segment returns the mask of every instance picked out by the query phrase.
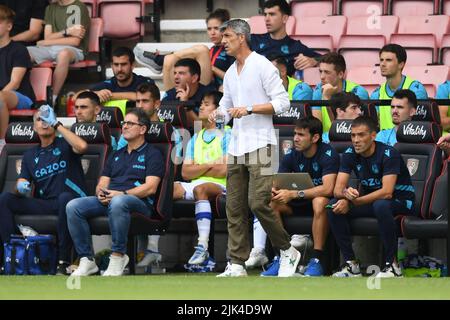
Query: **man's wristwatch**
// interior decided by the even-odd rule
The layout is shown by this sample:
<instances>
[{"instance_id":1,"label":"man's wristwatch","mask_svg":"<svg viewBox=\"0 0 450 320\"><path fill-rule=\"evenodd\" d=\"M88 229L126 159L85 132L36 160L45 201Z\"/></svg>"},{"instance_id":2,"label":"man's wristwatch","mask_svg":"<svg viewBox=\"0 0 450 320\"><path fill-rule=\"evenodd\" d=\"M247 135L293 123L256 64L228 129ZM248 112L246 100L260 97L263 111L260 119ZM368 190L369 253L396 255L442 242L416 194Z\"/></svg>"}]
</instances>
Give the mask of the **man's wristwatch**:
<instances>
[{"instance_id":1,"label":"man's wristwatch","mask_svg":"<svg viewBox=\"0 0 450 320\"><path fill-rule=\"evenodd\" d=\"M63 35L64 37L68 37L70 35L67 33L67 29L68 28L64 29Z\"/></svg>"},{"instance_id":2,"label":"man's wristwatch","mask_svg":"<svg viewBox=\"0 0 450 320\"><path fill-rule=\"evenodd\" d=\"M305 192L303 190L299 190L297 194L299 199L304 199L305 197Z\"/></svg>"},{"instance_id":3,"label":"man's wristwatch","mask_svg":"<svg viewBox=\"0 0 450 320\"><path fill-rule=\"evenodd\" d=\"M124 195L128 195L127 191L125 189L123 192Z\"/></svg>"},{"instance_id":4,"label":"man's wristwatch","mask_svg":"<svg viewBox=\"0 0 450 320\"><path fill-rule=\"evenodd\" d=\"M56 130L57 130L57 128L61 125L63 124L59 121L52 127Z\"/></svg>"},{"instance_id":5,"label":"man's wristwatch","mask_svg":"<svg viewBox=\"0 0 450 320\"><path fill-rule=\"evenodd\" d=\"M246 109L248 115L251 115L253 111L253 106L247 106Z\"/></svg>"}]
</instances>

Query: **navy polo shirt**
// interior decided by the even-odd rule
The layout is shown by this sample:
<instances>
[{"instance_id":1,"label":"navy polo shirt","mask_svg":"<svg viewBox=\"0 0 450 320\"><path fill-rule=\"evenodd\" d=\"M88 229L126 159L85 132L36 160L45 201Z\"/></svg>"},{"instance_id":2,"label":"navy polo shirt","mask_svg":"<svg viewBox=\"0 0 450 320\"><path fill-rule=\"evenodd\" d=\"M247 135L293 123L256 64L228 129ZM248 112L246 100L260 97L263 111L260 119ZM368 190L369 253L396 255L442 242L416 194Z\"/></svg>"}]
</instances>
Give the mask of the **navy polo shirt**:
<instances>
[{"instance_id":1,"label":"navy polo shirt","mask_svg":"<svg viewBox=\"0 0 450 320\"><path fill-rule=\"evenodd\" d=\"M395 148L376 141L376 146L374 154L367 158L355 153L354 147L349 147L342 156L340 170L338 171L350 174L354 171L360 182L364 194L370 193L382 188L382 180L383 176L393 174L397 175L397 179L393 195L394 200L402 202L409 209L413 209L415 199L414 188L412 184L409 172L399 152Z\"/></svg>"},{"instance_id":2,"label":"navy polo shirt","mask_svg":"<svg viewBox=\"0 0 450 320\"><path fill-rule=\"evenodd\" d=\"M145 142L143 145L129 153L127 147L120 149L112 154L109 158L104 168L102 175L110 178L110 184L108 188L112 190L123 191L131 189L141 185L145 183L146 177L151 176L155 176L163 179L165 168L163 158L161 152L153 146ZM152 205L154 200L153 197L149 197L146 202Z\"/></svg>"},{"instance_id":3,"label":"navy polo shirt","mask_svg":"<svg viewBox=\"0 0 450 320\"><path fill-rule=\"evenodd\" d=\"M251 34L251 49L262 55L266 57L271 56L281 56L287 59L289 66L293 69L294 62L294 58L301 54L306 56L315 58L320 57L320 54L309 48L301 42L299 40L295 40L288 36L278 40L272 39L269 33L263 34Z\"/></svg>"},{"instance_id":4,"label":"navy polo shirt","mask_svg":"<svg viewBox=\"0 0 450 320\"><path fill-rule=\"evenodd\" d=\"M293 148L291 150L282 160L279 169L278 173L298 173L302 172L309 173L315 186L322 185L323 183L322 177L329 174L337 174L339 169L339 155L330 145L323 143L319 143L317 151L312 158L305 157L303 153Z\"/></svg>"},{"instance_id":5,"label":"navy polo shirt","mask_svg":"<svg viewBox=\"0 0 450 320\"><path fill-rule=\"evenodd\" d=\"M118 85L116 77L113 77L95 85L90 89L94 91L99 91L104 89L108 89L112 92L136 92L138 86L143 83L148 83L152 84L155 82L151 78L138 75L134 73L132 73L132 77L133 77L132 81L130 85L125 87L122 87Z\"/></svg>"},{"instance_id":6,"label":"navy polo shirt","mask_svg":"<svg viewBox=\"0 0 450 320\"><path fill-rule=\"evenodd\" d=\"M57 198L63 190L70 192L77 196L86 196L86 188L84 175L81 164L81 155L75 153L67 141L63 138L57 137L52 144L46 147L37 146L25 151L22 161L20 177L34 183L35 189L35 197L41 199L50 199Z\"/></svg>"}]
</instances>

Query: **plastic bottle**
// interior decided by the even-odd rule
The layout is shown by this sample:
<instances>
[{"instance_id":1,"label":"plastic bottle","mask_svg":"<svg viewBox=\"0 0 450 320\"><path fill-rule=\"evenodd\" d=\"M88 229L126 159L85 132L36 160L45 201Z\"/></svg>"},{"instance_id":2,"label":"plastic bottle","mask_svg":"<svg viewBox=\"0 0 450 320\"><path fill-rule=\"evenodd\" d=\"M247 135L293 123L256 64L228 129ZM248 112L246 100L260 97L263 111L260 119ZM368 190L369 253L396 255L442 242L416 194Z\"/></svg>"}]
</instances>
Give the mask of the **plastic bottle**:
<instances>
[{"instance_id":1,"label":"plastic bottle","mask_svg":"<svg viewBox=\"0 0 450 320\"><path fill-rule=\"evenodd\" d=\"M223 130L225 125L225 116L221 111L217 110L215 120L216 124L216 128L220 130Z\"/></svg>"},{"instance_id":2,"label":"plastic bottle","mask_svg":"<svg viewBox=\"0 0 450 320\"><path fill-rule=\"evenodd\" d=\"M35 230L28 226L24 226L20 224L19 223L18 227L23 236L27 237L30 236L35 236L39 234L35 231Z\"/></svg>"},{"instance_id":3,"label":"plastic bottle","mask_svg":"<svg viewBox=\"0 0 450 320\"><path fill-rule=\"evenodd\" d=\"M50 112L49 107L48 105L42 105L39 109L41 120L42 118L46 118L48 117ZM42 127L44 128L48 128L49 126L48 122L42 121Z\"/></svg>"},{"instance_id":4,"label":"plastic bottle","mask_svg":"<svg viewBox=\"0 0 450 320\"><path fill-rule=\"evenodd\" d=\"M304 79L304 74L303 70L296 70L295 73L294 77L298 80L299 80L303 81Z\"/></svg>"},{"instance_id":5,"label":"plastic bottle","mask_svg":"<svg viewBox=\"0 0 450 320\"><path fill-rule=\"evenodd\" d=\"M398 238L398 243L397 258L399 262L403 261L406 258L407 254L407 248L405 240L405 238L401 237Z\"/></svg>"}]
</instances>

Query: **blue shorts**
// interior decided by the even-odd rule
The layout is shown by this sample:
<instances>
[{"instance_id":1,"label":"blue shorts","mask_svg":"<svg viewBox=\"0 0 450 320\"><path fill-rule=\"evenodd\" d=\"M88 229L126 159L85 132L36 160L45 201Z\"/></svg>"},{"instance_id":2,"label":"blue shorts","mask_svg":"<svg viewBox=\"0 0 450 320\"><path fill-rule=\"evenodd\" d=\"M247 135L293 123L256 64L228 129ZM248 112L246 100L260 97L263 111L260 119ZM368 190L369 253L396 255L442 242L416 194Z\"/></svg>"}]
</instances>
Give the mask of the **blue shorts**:
<instances>
[{"instance_id":1,"label":"blue shorts","mask_svg":"<svg viewBox=\"0 0 450 320\"><path fill-rule=\"evenodd\" d=\"M15 93L18 100L18 105L17 103L16 109L30 109L33 104L33 101L28 97L16 91L12 91Z\"/></svg>"}]
</instances>

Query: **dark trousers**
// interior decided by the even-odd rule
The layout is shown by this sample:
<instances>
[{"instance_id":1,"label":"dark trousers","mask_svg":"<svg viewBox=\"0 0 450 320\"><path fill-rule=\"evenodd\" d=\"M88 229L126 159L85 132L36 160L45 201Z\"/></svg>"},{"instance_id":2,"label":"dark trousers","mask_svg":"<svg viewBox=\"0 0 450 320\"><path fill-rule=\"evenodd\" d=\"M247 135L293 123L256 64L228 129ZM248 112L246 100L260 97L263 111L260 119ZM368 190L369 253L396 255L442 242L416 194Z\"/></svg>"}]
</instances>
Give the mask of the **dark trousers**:
<instances>
[{"instance_id":1,"label":"dark trousers","mask_svg":"<svg viewBox=\"0 0 450 320\"><path fill-rule=\"evenodd\" d=\"M68 230L66 214L66 206L68 202L77 197L69 192L63 192L55 199L48 199L46 200L33 198L29 198L6 192L0 195L0 234L1 242L4 243L9 241L11 234L17 234L16 224L14 220L14 215L19 215L23 214L40 216L38 215L58 215L57 235L59 241L58 245L59 251L59 260L68 261L70 260L70 251L72 247L72 241Z\"/></svg>"},{"instance_id":2,"label":"dark trousers","mask_svg":"<svg viewBox=\"0 0 450 320\"><path fill-rule=\"evenodd\" d=\"M354 218L365 217L373 217L377 219L379 228L379 233L383 244L386 262L392 263L397 252L397 240L396 223L394 217L398 215L414 215L414 209L410 210L401 202L394 200L377 200L371 204L354 207L346 214L335 214L331 209L327 209L329 225L339 247L344 257L345 261L354 260L355 256L352 246L351 232L350 227L350 220ZM338 199L331 199L330 204L336 203Z\"/></svg>"}]
</instances>

